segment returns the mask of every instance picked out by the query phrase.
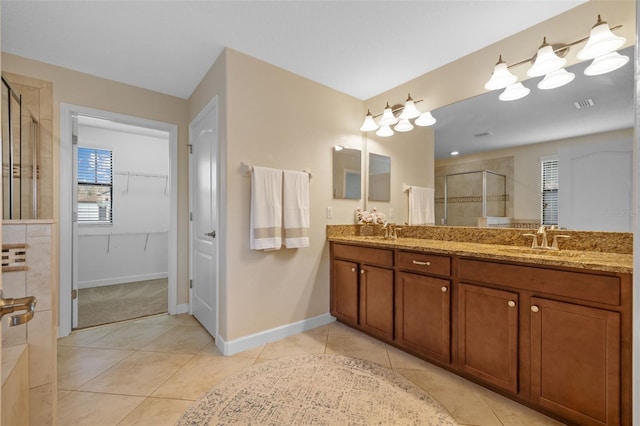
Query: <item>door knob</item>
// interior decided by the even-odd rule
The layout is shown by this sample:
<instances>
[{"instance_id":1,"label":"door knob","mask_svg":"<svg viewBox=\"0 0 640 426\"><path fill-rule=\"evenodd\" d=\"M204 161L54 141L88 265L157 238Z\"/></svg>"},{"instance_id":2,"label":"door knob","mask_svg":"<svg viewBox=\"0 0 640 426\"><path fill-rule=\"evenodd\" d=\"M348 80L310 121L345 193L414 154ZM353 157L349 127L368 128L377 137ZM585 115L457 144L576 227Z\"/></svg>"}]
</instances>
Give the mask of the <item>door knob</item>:
<instances>
[{"instance_id":1,"label":"door knob","mask_svg":"<svg viewBox=\"0 0 640 426\"><path fill-rule=\"evenodd\" d=\"M18 311L26 311L25 313L12 316L10 325L13 326L24 324L32 319L35 313L36 299L34 296L29 296L17 299L9 298L4 298L2 290L0 290L0 319L5 315Z\"/></svg>"},{"instance_id":2,"label":"door knob","mask_svg":"<svg viewBox=\"0 0 640 426\"><path fill-rule=\"evenodd\" d=\"M210 236L208 237L214 238L216 237L216 233L215 230L212 231L208 233L205 233L205 236Z\"/></svg>"}]
</instances>

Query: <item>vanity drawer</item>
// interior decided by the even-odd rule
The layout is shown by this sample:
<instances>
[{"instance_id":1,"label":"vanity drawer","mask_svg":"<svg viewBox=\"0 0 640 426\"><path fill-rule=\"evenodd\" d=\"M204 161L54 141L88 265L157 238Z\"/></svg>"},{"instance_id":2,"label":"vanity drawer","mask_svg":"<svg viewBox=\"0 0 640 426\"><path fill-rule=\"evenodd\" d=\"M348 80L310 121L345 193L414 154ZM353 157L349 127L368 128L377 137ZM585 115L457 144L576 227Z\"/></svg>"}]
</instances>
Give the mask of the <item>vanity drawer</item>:
<instances>
[{"instance_id":1,"label":"vanity drawer","mask_svg":"<svg viewBox=\"0 0 640 426\"><path fill-rule=\"evenodd\" d=\"M333 256L337 258L352 260L362 263L386 266L393 266L393 250L373 248L369 247L355 246L343 244L333 243Z\"/></svg>"},{"instance_id":2,"label":"vanity drawer","mask_svg":"<svg viewBox=\"0 0 640 426\"><path fill-rule=\"evenodd\" d=\"M471 259L460 259L458 263L459 279L504 286L533 291L537 291L587 301L603 303L615 306L620 305L621 299L620 278L616 276L611 276L543 268L503 264Z\"/></svg>"},{"instance_id":3,"label":"vanity drawer","mask_svg":"<svg viewBox=\"0 0 640 426\"><path fill-rule=\"evenodd\" d=\"M422 253L403 251L398 251L398 267L404 269L417 272L449 276L451 273L451 258L447 256L435 255L426 253Z\"/></svg>"}]
</instances>

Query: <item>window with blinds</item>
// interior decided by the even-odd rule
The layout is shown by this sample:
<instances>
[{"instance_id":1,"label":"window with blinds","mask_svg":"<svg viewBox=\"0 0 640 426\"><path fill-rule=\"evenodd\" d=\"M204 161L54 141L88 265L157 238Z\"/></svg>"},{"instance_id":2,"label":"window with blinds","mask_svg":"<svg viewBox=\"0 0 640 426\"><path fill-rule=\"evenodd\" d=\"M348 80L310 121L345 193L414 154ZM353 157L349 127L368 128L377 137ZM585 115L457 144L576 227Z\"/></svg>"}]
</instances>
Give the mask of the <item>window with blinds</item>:
<instances>
[{"instance_id":1,"label":"window with blinds","mask_svg":"<svg viewBox=\"0 0 640 426\"><path fill-rule=\"evenodd\" d=\"M541 161L542 165L542 225L558 225L558 212L559 208L558 195L558 184L559 180L558 175L558 159L545 159Z\"/></svg>"},{"instance_id":2,"label":"window with blinds","mask_svg":"<svg viewBox=\"0 0 640 426\"><path fill-rule=\"evenodd\" d=\"M77 202L78 220L79 223L112 223L112 204L113 182L112 157L112 151L100 149L79 147L78 152L77 168L78 186Z\"/></svg>"}]
</instances>

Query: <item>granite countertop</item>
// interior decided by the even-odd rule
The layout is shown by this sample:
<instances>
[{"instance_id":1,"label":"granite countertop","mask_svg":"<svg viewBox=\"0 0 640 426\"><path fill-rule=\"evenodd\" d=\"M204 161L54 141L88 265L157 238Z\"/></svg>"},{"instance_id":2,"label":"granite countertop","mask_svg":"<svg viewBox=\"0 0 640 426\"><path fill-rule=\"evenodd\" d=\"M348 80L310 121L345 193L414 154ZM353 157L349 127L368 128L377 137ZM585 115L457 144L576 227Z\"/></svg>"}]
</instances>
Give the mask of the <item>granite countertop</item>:
<instances>
[{"instance_id":1,"label":"granite countertop","mask_svg":"<svg viewBox=\"0 0 640 426\"><path fill-rule=\"evenodd\" d=\"M400 238L393 240L375 236L329 236L329 241L351 243L375 247L404 249L418 251L427 251L431 253L464 256L541 265L568 267L589 270L623 273L633 273L633 255L593 251L565 250L554 251L550 250L532 249L525 246L520 246L449 241L414 238Z\"/></svg>"}]
</instances>

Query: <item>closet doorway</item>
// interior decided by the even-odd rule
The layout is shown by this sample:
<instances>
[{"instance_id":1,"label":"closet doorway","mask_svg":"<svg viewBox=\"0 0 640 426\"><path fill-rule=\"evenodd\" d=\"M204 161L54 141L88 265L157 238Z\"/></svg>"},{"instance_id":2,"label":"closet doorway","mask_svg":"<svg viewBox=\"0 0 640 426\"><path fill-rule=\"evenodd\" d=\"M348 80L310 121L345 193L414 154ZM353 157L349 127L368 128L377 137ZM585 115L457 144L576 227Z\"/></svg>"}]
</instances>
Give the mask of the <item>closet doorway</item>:
<instances>
[{"instance_id":1,"label":"closet doorway","mask_svg":"<svg viewBox=\"0 0 640 426\"><path fill-rule=\"evenodd\" d=\"M168 274L169 178L169 132L120 123L99 118L79 115L77 119L77 142L74 146L75 189L74 198L76 216L75 227L75 248L77 263L77 321L73 328L83 328L168 312Z\"/></svg>"},{"instance_id":2,"label":"closet doorway","mask_svg":"<svg viewBox=\"0 0 640 426\"><path fill-rule=\"evenodd\" d=\"M61 134L63 140L65 129L69 134L70 144L61 143L61 181L70 182L61 189L61 271L60 336L66 335L73 329L89 327L162 313L175 313L175 267L176 258L175 247L176 205L172 172L175 168L174 152L177 141L175 126L107 113L69 110L67 127L62 119ZM65 274L70 280L70 288L64 290ZM70 189L68 194L63 194L65 186ZM70 207L67 212L64 208L65 204ZM71 292L71 298L64 299Z\"/></svg>"}]
</instances>

